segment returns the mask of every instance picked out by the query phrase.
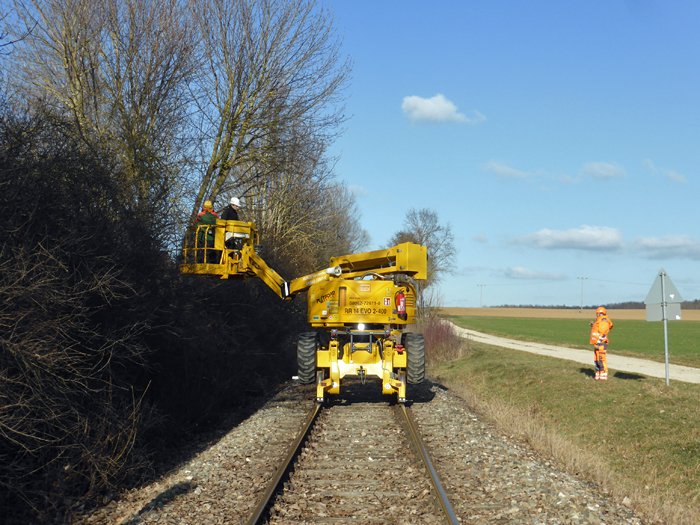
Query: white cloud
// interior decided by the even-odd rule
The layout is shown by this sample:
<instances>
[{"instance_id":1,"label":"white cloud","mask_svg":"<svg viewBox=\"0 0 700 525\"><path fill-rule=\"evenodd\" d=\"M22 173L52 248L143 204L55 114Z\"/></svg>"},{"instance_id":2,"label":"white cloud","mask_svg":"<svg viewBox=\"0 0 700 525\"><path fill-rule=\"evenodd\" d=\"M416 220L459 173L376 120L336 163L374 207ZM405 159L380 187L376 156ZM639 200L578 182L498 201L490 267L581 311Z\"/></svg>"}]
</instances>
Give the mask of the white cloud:
<instances>
[{"instance_id":1,"label":"white cloud","mask_svg":"<svg viewBox=\"0 0 700 525\"><path fill-rule=\"evenodd\" d=\"M528 279L551 280L561 280L566 279L566 275L534 271L521 267L513 267L505 270L504 273L506 277L514 279Z\"/></svg>"},{"instance_id":2,"label":"white cloud","mask_svg":"<svg viewBox=\"0 0 700 525\"><path fill-rule=\"evenodd\" d=\"M626 171L621 167L615 164L604 162L591 162L584 165L581 173L581 177L590 177L599 180L608 180L616 178L626 178Z\"/></svg>"},{"instance_id":3,"label":"white cloud","mask_svg":"<svg viewBox=\"0 0 700 525\"><path fill-rule=\"evenodd\" d=\"M634 248L643 253L643 257L651 259L683 259L700 260L700 240L690 235L670 235L672 236L659 237L639 238L634 241Z\"/></svg>"},{"instance_id":4,"label":"white cloud","mask_svg":"<svg viewBox=\"0 0 700 525\"><path fill-rule=\"evenodd\" d=\"M686 183L687 181L685 176L674 171L661 168L657 168L654 164L650 159L645 159L642 164L653 173L656 174L660 174L666 177L669 181L679 183Z\"/></svg>"},{"instance_id":5,"label":"white cloud","mask_svg":"<svg viewBox=\"0 0 700 525\"><path fill-rule=\"evenodd\" d=\"M569 185L577 184L582 181L581 180L580 178L574 178L569 175L563 174L565 175L560 176L558 181L562 184Z\"/></svg>"},{"instance_id":6,"label":"white cloud","mask_svg":"<svg viewBox=\"0 0 700 525\"><path fill-rule=\"evenodd\" d=\"M485 121L486 117L478 111L474 111L474 118L470 118L460 112L454 103L441 94L438 94L431 98L424 98L417 96L408 96L403 98L402 109L404 113L410 121L415 122L427 121L428 122L462 122L476 124Z\"/></svg>"},{"instance_id":7,"label":"white cloud","mask_svg":"<svg viewBox=\"0 0 700 525\"><path fill-rule=\"evenodd\" d=\"M362 197L367 196L371 193L368 190L361 186L353 185L349 185L348 188L353 195L357 197Z\"/></svg>"},{"instance_id":8,"label":"white cloud","mask_svg":"<svg viewBox=\"0 0 700 525\"><path fill-rule=\"evenodd\" d=\"M669 181L673 182L682 183L686 183L687 181L686 177L683 175L673 171L667 171L666 175Z\"/></svg>"},{"instance_id":9,"label":"white cloud","mask_svg":"<svg viewBox=\"0 0 700 525\"><path fill-rule=\"evenodd\" d=\"M560 231L545 229L535 233L526 235L514 240L513 243L525 245L540 249L570 249L600 251L620 251L624 245L621 232L614 228L582 225L579 229L572 229L565 231Z\"/></svg>"},{"instance_id":10,"label":"white cloud","mask_svg":"<svg viewBox=\"0 0 700 525\"><path fill-rule=\"evenodd\" d=\"M488 243L488 238L483 234L476 234L471 237L471 238L474 242L481 243Z\"/></svg>"},{"instance_id":11,"label":"white cloud","mask_svg":"<svg viewBox=\"0 0 700 525\"><path fill-rule=\"evenodd\" d=\"M517 170L505 165L492 161L486 164L482 164L481 168L485 171L490 171L501 177L506 178L514 179L521 178L519 179L529 178L531 174Z\"/></svg>"},{"instance_id":12,"label":"white cloud","mask_svg":"<svg viewBox=\"0 0 700 525\"><path fill-rule=\"evenodd\" d=\"M469 267L461 267L456 270L455 275L460 276L467 276L476 273L484 272L489 270L489 268L480 266L471 266Z\"/></svg>"},{"instance_id":13,"label":"white cloud","mask_svg":"<svg viewBox=\"0 0 700 525\"><path fill-rule=\"evenodd\" d=\"M626 171L621 167L612 163L600 162L592 162L584 164L578 176L574 177L564 174L557 176L553 176L542 170L538 170L534 172L524 172L495 161L491 161L480 166L482 170L492 172L503 178L516 179L536 179L554 180L564 185L572 185L580 183L588 179L593 178L599 180L608 180L616 178L623 178L627 176ZM550 189L548 186L544 186L539 189L546 190Z\"/></svg>"}]
</instances>

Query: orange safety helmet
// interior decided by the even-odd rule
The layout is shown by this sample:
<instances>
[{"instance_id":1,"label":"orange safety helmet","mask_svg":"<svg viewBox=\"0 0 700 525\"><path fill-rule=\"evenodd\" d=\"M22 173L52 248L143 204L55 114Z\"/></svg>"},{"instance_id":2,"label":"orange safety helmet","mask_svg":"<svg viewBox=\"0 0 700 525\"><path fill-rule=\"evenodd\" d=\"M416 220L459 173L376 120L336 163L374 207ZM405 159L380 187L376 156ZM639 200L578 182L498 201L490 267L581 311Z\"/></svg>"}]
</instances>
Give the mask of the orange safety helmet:
<instances>
[{"instance_id":1,"label":"orange safety helmet","mask_svg":"<svg viewBox=\"0 0 700 525\"><path fill-rule=\"evenodd\" d=\"M596 309L596 315L603 314L603 315L607 315L607 313L605 307L600 307Z\"/></svg>"}]
</instances>

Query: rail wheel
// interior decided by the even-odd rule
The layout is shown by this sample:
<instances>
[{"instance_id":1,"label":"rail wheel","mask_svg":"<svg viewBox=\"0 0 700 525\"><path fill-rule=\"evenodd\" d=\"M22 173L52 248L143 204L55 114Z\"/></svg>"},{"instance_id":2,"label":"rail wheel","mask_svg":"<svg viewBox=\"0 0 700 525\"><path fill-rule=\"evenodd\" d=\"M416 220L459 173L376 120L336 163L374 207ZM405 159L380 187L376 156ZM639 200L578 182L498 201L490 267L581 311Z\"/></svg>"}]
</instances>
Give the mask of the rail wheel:
<instances>
[{"instance_id":1,"label":"rail wheel","mask_svg":"<svg viewBox=\"0 0 700 525\"><path fill-rule=\"evenodd\" d=\"M404 387L407 383L406 378L406 369L398 369L397 376L398 374L398 380L404 384ZM405 398L402 398L398 397L398 391L396 394L396 398L397 402L401 403L405 403Z\"/></svg>"},{"instance_id":2,"label":"rail wheel","mask_svg":"<svg viewBox=\"0 0 700 525\"><path fill-rule=\"evenodd\" d=\"M423 335L415 333L405 333L404 345L407 353L407 384L420 384L424 381L425 373L425 344Z\"/></svg>"},{"instance_id":3,"label":"rail wheel","mask_svg":"<svg viewBox=\"0 0 700 525\"><path fill-rule=\"evenodd\" d=\"M318 334L315 332L300 333L297 348L298 376L301 384L313 384L316 379L316 353L318 345Z\"/></svg>"}]
</instances>

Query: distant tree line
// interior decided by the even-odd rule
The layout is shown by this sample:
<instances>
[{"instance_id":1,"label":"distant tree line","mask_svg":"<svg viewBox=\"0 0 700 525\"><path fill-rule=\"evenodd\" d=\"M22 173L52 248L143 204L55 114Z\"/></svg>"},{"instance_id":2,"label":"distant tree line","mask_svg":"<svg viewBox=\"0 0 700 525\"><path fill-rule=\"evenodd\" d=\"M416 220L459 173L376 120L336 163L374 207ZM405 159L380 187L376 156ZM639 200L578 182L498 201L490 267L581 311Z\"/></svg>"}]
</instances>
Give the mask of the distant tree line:
<instances>
[{"instance_id":1,"label":"distant tree line","mask_svg":"<svg viewBox=\"0 0 700 525\"><path fill-rule=\"evenodd\" d=\"M244 198L243 219L258 222L267 262L288 279L323 267L331 256L358 251L368 243L352 192L335 179L329 149L344 123L343 100L351 63L341 58L332 16L313 0L218 0L185 3L176 0L15 0L0 37L0 458L0 522L8 524L69 522L76 512L152 476L158 468L159 451L267 392L296 372L295 337L305 326L305 301L283 302L259 281L231 282L179 276L176 259L186 228L206 198L223 206L231 195Z\"/></svg>"},{"instance_id":2,"label":"distant tree line","mask_svg":"<svg viewBox=\"0 0 700 525\"><path fill-rule=\"evenodd\" d=\"M600 306L604 306L610 309L645 309L646 305L642 302L634 301L627 301L618 303L589 305L582 307L585 309L595 309ZM554 305L543 306L541 305L502 305L495 308L529 308L552 309L580 309L580 306ZM681 310L695 310L700 309L700 300L697 299L693 301L683 301L681 304Z\"/></svg>"}]
</instances>

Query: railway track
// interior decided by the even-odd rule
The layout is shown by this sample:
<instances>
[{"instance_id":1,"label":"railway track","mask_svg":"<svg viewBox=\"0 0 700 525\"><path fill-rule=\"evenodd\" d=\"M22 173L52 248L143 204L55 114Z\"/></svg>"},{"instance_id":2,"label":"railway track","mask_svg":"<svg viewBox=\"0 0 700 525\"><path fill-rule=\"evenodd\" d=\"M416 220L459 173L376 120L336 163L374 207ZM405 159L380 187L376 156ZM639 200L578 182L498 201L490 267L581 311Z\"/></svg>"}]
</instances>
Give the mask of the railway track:
<instances>
[{"instance_id":1,"label":"railway track","mask_svg":"<svg viewBox=\"0 0 700 525\"><path fill-rule=\"evenodd\" d=\"M440 491L430 482L430 470L436 470L461 524L580 525L640 525L644 523L633 512L591 483L564 472L520 442L502 434L478 417L464 402L430 381L411 390L410 416L418 423L425 446L430 452L434 469L423 466L410 445L411 438L401 421L403 417L372 384L363 385L349 381L339 399L311 417L309 410L315 406L315 388L290 384L248 419L225 431L200 452L184 458L178 467L148 486L124 492L103 507L78 518L74 525L218 525L256 523L285 524L322 523L389 523L399 525L450 522L437 500ZM262 494L269 492L266 504L260 505ZM298 436L313 418L313 427ZM291 463L292 467L280 469L280 465Z\"/></svg>"},{"instance_id":2,"label":"railway track","mask_svg":"<svg viewBox=\"0 0 700 525\"><path fill-rule=\"evenodd\" d=\"M249 525L263 524L278 525L293 523L364 523L458 523L445 492L432 465L409 408L402 405L392 405L370 385L347 386L342 400L312 410L289 452L248 521Z\"/></svg>"}]
</instances>

